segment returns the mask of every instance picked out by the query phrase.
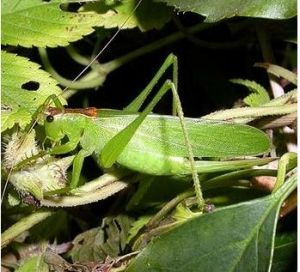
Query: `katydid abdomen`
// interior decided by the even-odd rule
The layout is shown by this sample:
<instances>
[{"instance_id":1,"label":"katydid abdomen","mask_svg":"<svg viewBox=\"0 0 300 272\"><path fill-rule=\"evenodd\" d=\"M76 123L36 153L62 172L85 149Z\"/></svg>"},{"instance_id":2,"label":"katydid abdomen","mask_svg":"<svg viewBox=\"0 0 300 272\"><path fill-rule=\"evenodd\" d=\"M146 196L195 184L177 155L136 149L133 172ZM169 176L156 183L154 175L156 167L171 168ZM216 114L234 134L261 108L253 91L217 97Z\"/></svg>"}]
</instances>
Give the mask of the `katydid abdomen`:
<instances>
[{"instance_id":1,"label":"katydid abdomen","mask_svg":"<svg viewBox=\"0 0 300 272\"><path fill-rule=\"evenodd\" d=\"M117 163L132 170L153 175L179 175L191 173L187 150L178 117L155 115L148 115L133 136L118 158ZM243 168L268 161L260 160L210 161L200 160L204 157L229 158L241 156L253 156L267 152L270 147L270 142L266 134L255 128L246 125L232 124L223 122L207 121L199 119L184 118L195 157L200 158L195 162L198 173L232 170L238 168ZM101 152L108 141L130 124L139 115L135 114L122 115L118 114L105 114L101 118L101 110L98 117L91 117L76 113L64 113L55 115L53 120L45 124L47 137L57 142L66 135L71 143L72 148L66 149L58 147L53 149L54 154L63 154L72 150L79 144L85 157L94 154L101 167Z\"/></svg>"}]
</instances>

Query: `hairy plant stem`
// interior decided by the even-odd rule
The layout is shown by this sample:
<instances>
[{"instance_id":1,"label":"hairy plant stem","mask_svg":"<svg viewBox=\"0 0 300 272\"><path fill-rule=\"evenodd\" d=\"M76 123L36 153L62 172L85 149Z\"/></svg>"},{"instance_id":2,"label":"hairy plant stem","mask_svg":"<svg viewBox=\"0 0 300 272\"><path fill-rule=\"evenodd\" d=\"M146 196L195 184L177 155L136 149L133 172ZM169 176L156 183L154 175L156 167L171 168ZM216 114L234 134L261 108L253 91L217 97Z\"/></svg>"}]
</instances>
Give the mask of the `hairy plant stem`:
<instances>
[{"instance_id":1,"label":"hairy plant stem","mask_svg":"<svg viewBox=\"0 0 300 272\"><path fill-rule=\"evenodd\" d=\"M130 176L125 172L117 172L113 173L108 173L101 176L92 181L89 182L82 186L75 189L71 191L71 195L67 195L63 196L62 195L50 196L46 197L41 201L41 205L49 207L69 207L82 205L91 203L103 200L113 195L126 188L130 182L136 181L137 175Z\"/></svg>"},{"instance_id":2,"label":"hairy plant stem","mask_svg":"<svg viewBox=\"0 0 300 272\"><path fill-rule=\"evenodd\" d=\"M248 123L252 121L258 117L267 116L289 114L289 112L282 112L282 108L277 114L271 110L279 106L289 105L293 105L294 109L297 101L297 90L293 90L288 93L281 96L270 101L259 107L246 107L230 109L222 111L217 111L209 114L202 117L204 119L226 120L230 119L237 123ZM290 113L296 113L296 110L295 110ZM289 107L288 110L292 110ZM225 111L224 116L222 115ZM229 118L226 117L227 114ZM264 115L259 115L262 114Z\"/></svg>"},{"instance_id":3,"label":"hairy plant stem","mask_svg":"<svg viewBox=\"0 0 300 272\"><path fill-rule=\"evenodd\" d=\"M14 239L25 231L31 228L32 227L55 213L54 211L49 209L44 208L39 210L38 210L31 214L23 218L3 232L1 236L1 248L5 247Z\"/></svg>"},{"instance_id":4,"label":"hairy plant stem","mask_svg":"<svg viewBox=\"0 0 300 272\"><path fill-rule=\"evenodd\" d=\"M219 120L230 120L239 121L235 119L244 118L250 118L250 121L249 119L243 120L239 123L246 123L251 121L256 118L265 116L276 115L280 115L293 113L297 111L297 104L296 103L292 104L279 106L272 106L250 107L244 107L225 110L221 111L217 111L207 115L203 116L202 119Z\"/></svg>"},{"instance_id":5,"label":"hairy plant stem","mask_svg":"<svg viewBox=\"0 0 300 272\"><path fill-rule=\"evenodd\" d=\"M272 48L272 47L268 33L265 31L264 27L259 26L259 28L257 25L256 29L258 40L260 44L264 61L268 63L274 64L276 63ZM268 75L270 83L272 93L274 98L280 97L280 96L284 95L284 91L283 87L279 84L279 78L272 73L271 74L268 70ZM283 131L285 134L286 144L288 152L289 151L297 151L297 146L294 142L290 142L290 140L286 135L294 132L294 130L293 130L288 127L283 127ZM291 77L292 82L296 85L296 79L293 77ZM277 73L278 71L280 69L277 69Z\"/></svg>"}]
</instances>

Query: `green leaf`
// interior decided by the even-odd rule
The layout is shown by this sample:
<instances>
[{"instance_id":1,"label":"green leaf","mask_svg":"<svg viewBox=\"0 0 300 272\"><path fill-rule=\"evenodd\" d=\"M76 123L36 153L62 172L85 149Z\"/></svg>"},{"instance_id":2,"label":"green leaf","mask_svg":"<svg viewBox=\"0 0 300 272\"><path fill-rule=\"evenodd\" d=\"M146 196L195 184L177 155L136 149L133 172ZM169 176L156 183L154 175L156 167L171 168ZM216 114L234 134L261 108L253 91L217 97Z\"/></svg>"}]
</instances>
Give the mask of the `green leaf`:
<instances>
[{"instance_id":1,"label":"green leaf","mask_svg":"<svg viewBox=\"0 0 300 272\"><path fill-rule=\"evenodd\" d=\"M49 270L48 265L43 261L43 257L41 256L33 256L28 259L16 270L14 271L19 272L48 272Z\"/></svg>"},{"instance_id":2,"label":"green leaf","mask_svg":"<svg viewBox=\"0 0 300 272\"><path fill-rule=\"evenodd\" d=\"M26 47L38 46L39 47L46 47L66 46L71 42L79 40L84 35L86 35L94 31L93 26L97 25L99 18L98 14L91 12L79 12L81 13L63 11L61 7L62 3L71 2L64 0L40 1L36 0L4 0L1 5L2 9L2 44L15 46L20 45ZM70 1L73 2L80 2L78 1Z\"/></svg>"},{"instance_id":3,"label":"green leaf","mask_svg":"<svg viewBox=\"0 0 300 272\"><path fill-rule=\"evenodd\" d=\"M48 96L52 94L58 95L60 91L56 81L50 77L48 73L40 69L38 64L30 61L26 58L2 51L1 53L2 59L2 80L1 84L2 86L1 107L2 111L1 118L1 131L11 128L17 123L22 129L31 122L32 116L39 106L43 104ZM66 103L62 98L61 102Z\"/></svg>"},{"instance_id":4,"label":"green leaf","mask_svg":"<svg viewBox=\"0 0 300 272\"><path fill-rule=\"evenodd\" d=\"M274 272L296 271L296 267L297 247L297 233L293 232L289 233L285 233L275 238L275 242L274 253L273 262L271 271Z\"/></svg>"},{"instance_id":5,"label":"green leaf","mask_svg":"<svg viewBox=\"0 0 300 272\"><path fill-rule=\"evenodd\" d=\"M140 31L145 31L153 29L153 28L158 29L160 28L171 19L172 11L173 9L161 3L156 3L151 0L143 0L134 12L134 10L138 2L139 1L133 0L124 0L120 1L108 0L104 0L93 3L89 3L84 6L83 11L95 11L101 15L101 18L98 22L97 26L102 26L106 28L111 28L115 27L122 28L130 28L139 27Z\"/></svg>"},{"instance_id":6,"label":"green leaf","mask_svg":"<svg viewBox=\"0 0 300 272\"><path fill-rule=\"evenodd\" d=\"M170 231L161 235L150 242L130 265L126 271L149 271L231 271L268 271L271 264L275 231L277 223L279 209L282 202L296 187L296 175L293 175L275 194L265 197L218 209L214 212L195 217L176 227Z\"/></svg>"},{"instance_id":7,"label":"green leaf","mask_svg":"<svg viewBox=\"0 0 300 272\"><path fill-rule=\"evenodd\" d=\"M129 235L127 239L127 242L130 242L138 233L149 221L151 218L151 216L149 215L144 215L140 217L134 222L133 222L131 227L129 231Z\"/></svg>"},{"instance_id":8,"label":"green leaf","mask_svg":"<svg viewBox=\"0 0 300 272\"><path fill-rule=\"evenodd\" d=\"M164 2L176 8L181 11L188 12L194 12L206 17L205 22L214 22L229 18L238 16L255 17L274 19L285 19L290 18L296 16L297 12L297 0L284 0L286 1L278 0L231 0L200 0L202 1L194 0L155 0L160 2Z\"/></svg>"},{"instance_id":9,"label":"green leaf","mask_svg":"<svg viewBox=\"0 0 300 272\"><path fill-rule=\"evenodd\" d=\"M231 79L233 80L229 80L233 83L242 85L248 88L250 92L253 92L243 100L245 103L246 104L253 107L262 105L269 102L270 100L270 98L267 91L266 91L264 87L254 81L247 80L241 79Z\"/></svg>"}]
</instances>

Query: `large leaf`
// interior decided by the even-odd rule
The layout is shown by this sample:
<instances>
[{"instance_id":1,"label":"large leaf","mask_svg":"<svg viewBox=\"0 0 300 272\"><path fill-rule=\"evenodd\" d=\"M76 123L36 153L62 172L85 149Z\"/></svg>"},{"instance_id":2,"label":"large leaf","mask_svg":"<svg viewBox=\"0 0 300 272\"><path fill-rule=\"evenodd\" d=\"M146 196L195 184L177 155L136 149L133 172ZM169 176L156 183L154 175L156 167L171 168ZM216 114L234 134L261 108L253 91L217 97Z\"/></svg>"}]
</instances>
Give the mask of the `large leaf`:
<instances>
[{"instance_id":1,"label":"large leaf","mask_svg":"<svg viewBox=\"0 0 300 272\"><path fill-rule=\"evenodd\" d=\"M2 38L1 43L5 45L20 45L26 47L38 46L39 47L46 47L65 46L74 41L79 40L82 36L93 32L93 26L95 26L99 20L99 15L92 12L82 12L78 13L72 12L66 12L61 9L61 4L68 1L64 0L41 1L39 0L3 0L1 5L2 9Z\"/></svg>"},{"instance_id":2,"label":"large leaf","mask_svg":"<svg viewBox=\"0 0 300 272\"><path fill-rule=\"evenodd\" d=\"M214 22L228 18L237 16L256 17L274 19L285 19L290 18L296 16L297 12L297 0L284 0L286 1L278 0L217 0L157 0L155 1L164 2L175 7L181 11L188 12L188 11L197 13L206 17L205 22Z\"/></svg>"},{"instance_id":3,"label":"large leaf","mask_svg":"<svg viewBox=\"0 0 300 272\"><path fill-rule=\"evenodd\" d=\"M282 202L296 187L296 175L294 175L275 193L269 196L238 204L219 209L212 213L194 217L181 225L153 240L130 265L127 271L193 271L268 271L271 265L275 231L278 218L278 212Z\"/></svg>"},{"instance_id":4,"label":"large leaf","mask_svg":"<svg viewBox=\"0 0 300 272\"><path fill-rule=\"evenodd\" d=\"M173 8L168 7L164 4L160 3L154 3L153 0L143 0L139 6L135 9L138 3L138 0L128 0L116 1L104 0L96 2L92 3L89 3L84 6L84 11L95 11L101 15L101 18L98 22L98 26L103 26L107 28L117 27L120 28L131 28L138 27L142 31L146 31L154 28L159 29L167 22L171 19L172 12Z\"/></svg>"},{"instance_id":5,"label":"large leaf","mask_svg":"<svg viewBox=\"0 0 300 272\"><path fill-rule=\"evenodd\" d=\"M271 272L275 272L296 271L296 262L295 262L297 255L297 233L293 232L289 233L285 233L277 236L275 240L274 255L272 267Z\"/></svg>"},{"instance_id":6,"label":"large leaf","mask_svg":"<svg viewBox=\"0 0 300 272\"><path fill-rule=\"evenodd\" d=\"M1 53L2 61L1 70L2 77L1 88L2 86L1 103L1 131L11 128L16 122L22 129L31 122L32 116L37 109L46 99L50 94L59 94L60 90L55 80L51 78L48 73L40 69L38 64L30 61L26 58L2 51Z\"/></svg>"}]
</instances>

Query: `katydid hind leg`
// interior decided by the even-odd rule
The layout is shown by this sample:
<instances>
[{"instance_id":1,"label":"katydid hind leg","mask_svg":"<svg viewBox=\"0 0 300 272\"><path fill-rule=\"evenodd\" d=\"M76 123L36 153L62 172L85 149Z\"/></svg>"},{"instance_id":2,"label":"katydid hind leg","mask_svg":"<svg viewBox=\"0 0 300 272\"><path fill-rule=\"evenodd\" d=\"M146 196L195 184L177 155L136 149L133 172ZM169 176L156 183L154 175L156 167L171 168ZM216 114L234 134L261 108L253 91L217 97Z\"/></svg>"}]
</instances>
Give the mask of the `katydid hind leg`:
<instances>
[{"instance_id":1,"label":"katydid hind leg","mask_svg":"<svg viewBox=\"0 0 300 272\"><path fill-rule=\"evenodd\" d=\"M173 82L169 82L173 95L173 113L178 115L182 130L186 147L187 147L189 162L190 162L191 172L192 175L194 188L198 204L199 209L201 210L204 208L205 202L203 198L202 192L195 161L191 143L189 139L189 137L187 129L184 120L184 115L179 96L177 90L177 78L176 80L176 84ZM177 69L175 72L177 76Z\"/></svg>"},{"instance_id":2,"label":"katydid hind leg","mask_svg":"<svg viewBox=\"0 0 300 272\"><path fill-rule=\"evenodd\" d=\"M134 113L139 112L140 109L144 102L148 96L152 91L154 87L157 83L159 80L170 66L173 65L173 80L176 87L177 89L177 58L174 54L169 54L162 65L156 73L155 75L149 83L145 88L128 106L123 109L126 112L130 112Z\"/></svg>"}]
</instances>

